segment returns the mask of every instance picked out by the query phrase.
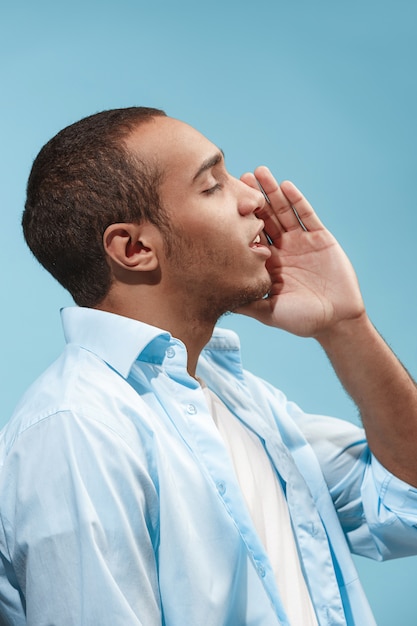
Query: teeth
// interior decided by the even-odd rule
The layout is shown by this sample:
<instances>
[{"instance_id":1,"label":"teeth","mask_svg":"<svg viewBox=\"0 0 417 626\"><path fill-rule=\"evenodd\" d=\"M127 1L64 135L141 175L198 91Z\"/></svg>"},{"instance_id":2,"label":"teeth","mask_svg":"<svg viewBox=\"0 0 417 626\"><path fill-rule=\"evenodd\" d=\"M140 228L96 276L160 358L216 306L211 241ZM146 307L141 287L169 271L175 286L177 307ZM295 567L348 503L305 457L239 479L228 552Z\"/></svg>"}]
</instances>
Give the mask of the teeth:
<instances>
[{"instance_id":1,"label":"teeth","mask_svg":"<svg viewBox=\"0 0 417 626\"><path fill-rule=\"evenodd\" d=\"M255 244L259 244L261 241L260 235L256 235L258 236L254 239L253 243Z\"/></svg>"}]
</instances>

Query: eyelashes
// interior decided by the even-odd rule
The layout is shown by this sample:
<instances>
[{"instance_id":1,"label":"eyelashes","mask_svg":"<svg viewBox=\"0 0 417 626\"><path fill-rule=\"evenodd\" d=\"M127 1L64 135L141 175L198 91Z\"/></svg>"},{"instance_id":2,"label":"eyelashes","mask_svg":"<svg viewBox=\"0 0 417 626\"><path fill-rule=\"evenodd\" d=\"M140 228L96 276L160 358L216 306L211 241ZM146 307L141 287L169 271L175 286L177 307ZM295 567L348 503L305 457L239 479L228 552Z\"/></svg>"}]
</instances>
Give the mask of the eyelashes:
<instances>
[{"instance_id":1,"label":"eyelashes","mask_svg":"<svg viewBox=\"0 0 417 626\"><path fill-rule=\"evenodd\" d=\"M215 193L217 191L222 189L223 187L220 183L216 183L216 184L208 189L203 191L204 194L207 195L211 195Z\"/></svg>"}]
</instances>

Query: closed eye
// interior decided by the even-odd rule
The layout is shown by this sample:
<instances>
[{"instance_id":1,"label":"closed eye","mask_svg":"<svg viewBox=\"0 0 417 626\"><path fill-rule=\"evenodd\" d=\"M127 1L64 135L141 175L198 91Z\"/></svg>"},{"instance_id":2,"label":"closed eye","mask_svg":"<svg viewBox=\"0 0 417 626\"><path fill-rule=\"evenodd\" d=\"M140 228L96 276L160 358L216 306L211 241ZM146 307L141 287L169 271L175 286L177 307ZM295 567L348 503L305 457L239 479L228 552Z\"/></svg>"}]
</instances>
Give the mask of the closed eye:
<instances>
[{"instance_id":1,"label":"closed eye","mask_svg":"<svg viewBox=\"0 0 417 626\"><path fill-rule=\"evenodd\" d=\"M210 188L203 191L204 194L209 195L213 194L214 193L218 190L222 189L223 186L219 183L216 183L215 185Z\"/></svg>"}]
</instances>

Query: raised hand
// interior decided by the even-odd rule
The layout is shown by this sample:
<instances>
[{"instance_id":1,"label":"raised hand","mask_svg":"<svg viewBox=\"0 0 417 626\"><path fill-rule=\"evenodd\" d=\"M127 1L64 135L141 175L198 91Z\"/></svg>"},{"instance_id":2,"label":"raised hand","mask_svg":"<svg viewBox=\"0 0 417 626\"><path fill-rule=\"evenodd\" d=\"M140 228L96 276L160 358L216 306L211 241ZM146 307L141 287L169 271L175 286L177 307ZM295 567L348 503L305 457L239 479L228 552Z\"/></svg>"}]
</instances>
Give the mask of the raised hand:
<instances>
[{"instance_id":1,"label":"raised hand","mask_svg":"<svg viewBox=\"0 0 417 626\"><path fill-rule=\"evenodd\" d=\"M271 241L271 257L266 264L273 284L268 297L241 308L239 312L253 317L266 324L284 329L296 335L317 337L330 331L338 322L359 317L364 313L364 307L355 273L347 257L334 237L323 225L307 200L291 182L277 183L268 168L261 166L252 173L243 174L241 180L256 189L259 181L270 200L256 215L265 221L265 231Z\"/></svg>"}]
</instances>

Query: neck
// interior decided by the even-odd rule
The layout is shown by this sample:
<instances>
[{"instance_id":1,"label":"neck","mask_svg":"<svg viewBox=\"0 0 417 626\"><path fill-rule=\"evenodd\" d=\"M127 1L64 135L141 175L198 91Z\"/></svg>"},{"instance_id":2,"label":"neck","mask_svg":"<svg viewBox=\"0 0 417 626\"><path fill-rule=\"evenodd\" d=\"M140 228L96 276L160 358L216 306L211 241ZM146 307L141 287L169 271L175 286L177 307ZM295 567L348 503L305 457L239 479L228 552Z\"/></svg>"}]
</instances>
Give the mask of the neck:
<instances>
[{"instance_id":1,"label":"neck","mask_svg":"<svg viewBox=\"0 0 417 626\"><path fill-rule=\"evenodd\" d=\"M174 337L183 342L187 350L187 371L191 376L195 377L198 359L202 350L210 339L215 325L220 315L208 314L207 312L195 310L181 298L165 298L161 300L154 297L154 292L150 291L146 294L141 293L140 298L131 291L123 297L113 289L97 308L103 310L137 320L157 327L167 331Z\"/></svg>"}]
</instances>

